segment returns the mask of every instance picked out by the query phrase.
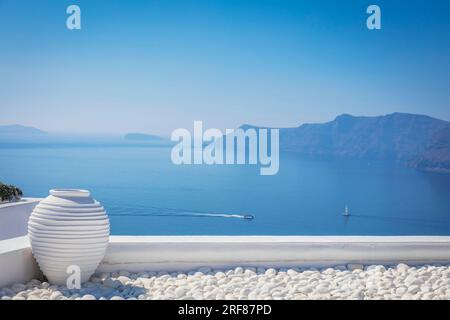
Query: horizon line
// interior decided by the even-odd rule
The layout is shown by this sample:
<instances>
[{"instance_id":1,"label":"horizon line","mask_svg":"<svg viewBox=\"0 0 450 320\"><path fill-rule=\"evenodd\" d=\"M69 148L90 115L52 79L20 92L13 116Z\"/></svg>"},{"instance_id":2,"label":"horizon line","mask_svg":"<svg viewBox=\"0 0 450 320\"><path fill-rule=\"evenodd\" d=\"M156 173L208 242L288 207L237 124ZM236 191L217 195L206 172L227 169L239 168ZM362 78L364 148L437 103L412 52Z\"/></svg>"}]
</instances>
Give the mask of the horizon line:
<instances>
[{"instance_id":1,"label":"horizon line","mask_svg":"<svg viewBox=\"0 0 450 320\"><path fill-rule=\"evenodd\" d=\"M356 115L344 112L335 116L333 119L327 121L319 122L303 122L296 126L286 126L288 127L275 126L257 125L244 122L240 125L233 129L237 129L246 126L256 127L263 128L275 128L282 129L297 128L303 125L308 124L323 124L334 121L339 117L344 116L350 116L356 118L376 118L390 116L397 114L405 115L418 116L428 117L437 120L448 122L450 123L450 120L440 118L426 114L422 113L400 112L393 112L385 114L375 115ZM51 131L32 125L26 124L22 124L15 122L17 123L1 124L0 122L0 127L11 127L16 126L33 129L37 130L42 131L42 134L52 134L75 135L107 136L123 136L129 134L139 134L152 135L162 137L170 137L170 134L163 134L151 133L140 131L109 132L86 132L64 131Z\"/></svg>"}]
</instances>

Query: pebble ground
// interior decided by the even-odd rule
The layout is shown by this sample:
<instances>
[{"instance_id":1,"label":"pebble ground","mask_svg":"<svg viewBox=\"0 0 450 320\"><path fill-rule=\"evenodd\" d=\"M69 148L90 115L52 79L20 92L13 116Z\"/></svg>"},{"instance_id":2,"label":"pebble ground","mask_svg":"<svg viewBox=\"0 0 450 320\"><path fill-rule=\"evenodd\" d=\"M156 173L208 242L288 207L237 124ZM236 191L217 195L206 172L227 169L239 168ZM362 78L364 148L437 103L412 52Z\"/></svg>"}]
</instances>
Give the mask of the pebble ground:
<instances>
[{"instance_id":1,"label":"pebble ground","mask_svg":"<svg viewBox=\"0 0 450 320\"><path fill-rule=\"evenodd\" d=\"M70 290L63 286L52 285L38 280L32 280L25 284L17 283L7 288L0 289L0 299L5 300L65 300L69 299L82 300L126 300L185 299L258 299L262 300L279 299L378 299L389 300L393 299L420 300L450 299L450 266L430 265L413 267L402 264L394 266L371 265L367 266L351 264L331 268L319 269L312 268L304 269L298 268L284 269L239 267L227 270L215 270L208 268L203 268L187 273L146 272L132 273L125 271L96 274L79 289Z\"/></svg>"}]
</instances>

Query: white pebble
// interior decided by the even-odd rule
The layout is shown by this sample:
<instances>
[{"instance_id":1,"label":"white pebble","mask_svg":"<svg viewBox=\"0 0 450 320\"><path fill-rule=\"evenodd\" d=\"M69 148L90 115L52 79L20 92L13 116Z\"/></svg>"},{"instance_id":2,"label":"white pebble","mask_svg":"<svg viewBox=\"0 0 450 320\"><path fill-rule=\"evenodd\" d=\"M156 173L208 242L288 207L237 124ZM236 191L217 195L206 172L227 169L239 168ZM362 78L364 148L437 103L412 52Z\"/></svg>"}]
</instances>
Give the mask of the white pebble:
<instances>
[{"instance_id":1,"label":"white pebble","mask_svg":"<svg viewBox=\"0 0 450 320\"><path fill-rule=\"evenodd\" d=\"M51 285L47 282L42 282L40 287L44 289L48 289L50 286Z\"/></svg>"},{"instance_id":2,"label":"white pebble","mask_svg":"<svg viewBox=\"0 0 450 320\"><path fill-rule=\"evenodd\" d=\"M182 287L178 287L175 291L175 295L180 298L181 297L183 297L186 293L186 289Z\"/></svg>"},{"instance_id":3,"label":"white pebble","mask_svg":"<svg viewBox=\"0 0 450 320\"><path fill-rule=\"evenodd\" d=\"M56 291L52 293L49 298L51 300L56 300L63 295L62 294L62 293L58 291Z\"/></svg>"},{"instance_id":4,"label":"white pebble","mask_svg":"<svg viewBox=\"0 0 450 320\"><path fill-rule=\"evenodd\" d=\"M117 282L118 280L122 285L126 285L129 281L130 283L130 278L127 276L120 276L117 278Z\"/></svg>"},{"instance_id":5,"label":"white pebble","mask_svg":"<svg viewBox=\"0 0 450 320\"><path fill-rule=\"evenodd\" d=\"M408 270L409 266L405 264L401 263L399 264L398 264L396 268L398 270L396 271L402 272L406 272Z\"/></svg>"},{"instance_id":6,"label":"white pebble","mask_svg":"<svg viewBox=\"0 0 450 320\"><path fill-rule=\"evenodd\" d=\"M265 273L266 276L272 276L276 275L277 271L273 268L270 268L266 270Z\"/></svg>"},{"instance_id":7,"label":"white pebble","mask_svg":"<svg viewBox=\"0 0 450 320\"><path fill-rule=\"evenodd\" d=\"M364 268L365 267L361 264L348 264L347 267L350 271L359 270L363 270Z\"/></svg>"}]
</instances>

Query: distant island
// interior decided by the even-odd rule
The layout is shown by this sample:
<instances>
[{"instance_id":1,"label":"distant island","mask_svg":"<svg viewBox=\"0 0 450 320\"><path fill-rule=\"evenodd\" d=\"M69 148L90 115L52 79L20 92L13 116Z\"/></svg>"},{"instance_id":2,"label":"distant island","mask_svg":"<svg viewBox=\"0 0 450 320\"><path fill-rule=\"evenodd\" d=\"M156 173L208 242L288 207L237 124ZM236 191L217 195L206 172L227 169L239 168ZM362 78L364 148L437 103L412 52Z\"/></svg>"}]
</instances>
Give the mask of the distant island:
<instances>
[{"instance_id":1,"label":"distant island","mask_svg":"<svg viewBox=\"0 0 450 320\"><path fill-rule=\"evenodd\" d=\"M164 140L163 138L156 135L153 135L141 133L129 133L124 136L125 141L126 140L141 141L160 141Z\"/></svg>"},{"instance_id":2,"label":"distant island","mask_svg":"<svg viewBox=\"0 0 450 320\"><path fill-rule=\"evenodd\" d=\"M371 117L363 116L354 116L347 114L340 115L332 121L319 124L304 124L296 128L280 128L280 149L308 156L321 157L356 158L374 160L389 160L400 161L410 166L421 170L445 173L450 173L450 122L423 115L400 113L394 113L388 115ZM248 125L242 125L243 129L253 128L257 129L264 128Z\"/></svg>"},{"instance_id":3,"label":"distant island","mask_svg":"<svg viewBox=\"0 0 450 320\"><path fill-rule=\"evenodd\" d=\"M72 146L76 145L81 146L85 145L94 146L115 146L143 144L144 145L170 146L171 142L168 139L155 135L140 133L129 133L124 135L110 134L71 133L55 132L47 132L33 127L29 127L21 125L0 125L0 143L2 147L27 146L60 146L64 145L68 146Z\"/></svg>"},{"instance_id":4,"label":"distant island","mask_svg":"<svg viewBox=\"0 0 450 320\"><path fill-rule=\"evenodd\" d=\"M0 136L29 136L41 135L45 135L49 134L45 131L32 127L15 124L16 125L6 125L0 126Z\"/></svg>"}]
</instances>

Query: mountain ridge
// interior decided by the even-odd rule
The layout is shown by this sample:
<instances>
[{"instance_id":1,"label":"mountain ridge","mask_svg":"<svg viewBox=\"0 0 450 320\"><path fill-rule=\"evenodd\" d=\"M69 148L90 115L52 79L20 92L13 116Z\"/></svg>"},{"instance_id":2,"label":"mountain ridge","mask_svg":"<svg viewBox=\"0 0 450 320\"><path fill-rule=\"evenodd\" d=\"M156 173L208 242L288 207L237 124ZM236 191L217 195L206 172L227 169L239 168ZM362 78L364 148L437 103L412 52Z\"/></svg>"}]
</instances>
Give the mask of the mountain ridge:
<instances>
[{"instance_id":1,"label":"mountain ridge","mask_svg":"<svg viewBox=\"0 0 450 320\"><path fill-rule=\"evenodd\" d=\"M319 123L307 123L291 128L280 128L280 150L294 152L299 154L316 157L330 157L401 161L411 166L422 170L440 172L450 172L450 122L425 115L398 112L380 116L355 116L348 114L339 115L329 122ZM260 129L264 127L245 125L246 128Z\"/></svg>"}]
</instances>

